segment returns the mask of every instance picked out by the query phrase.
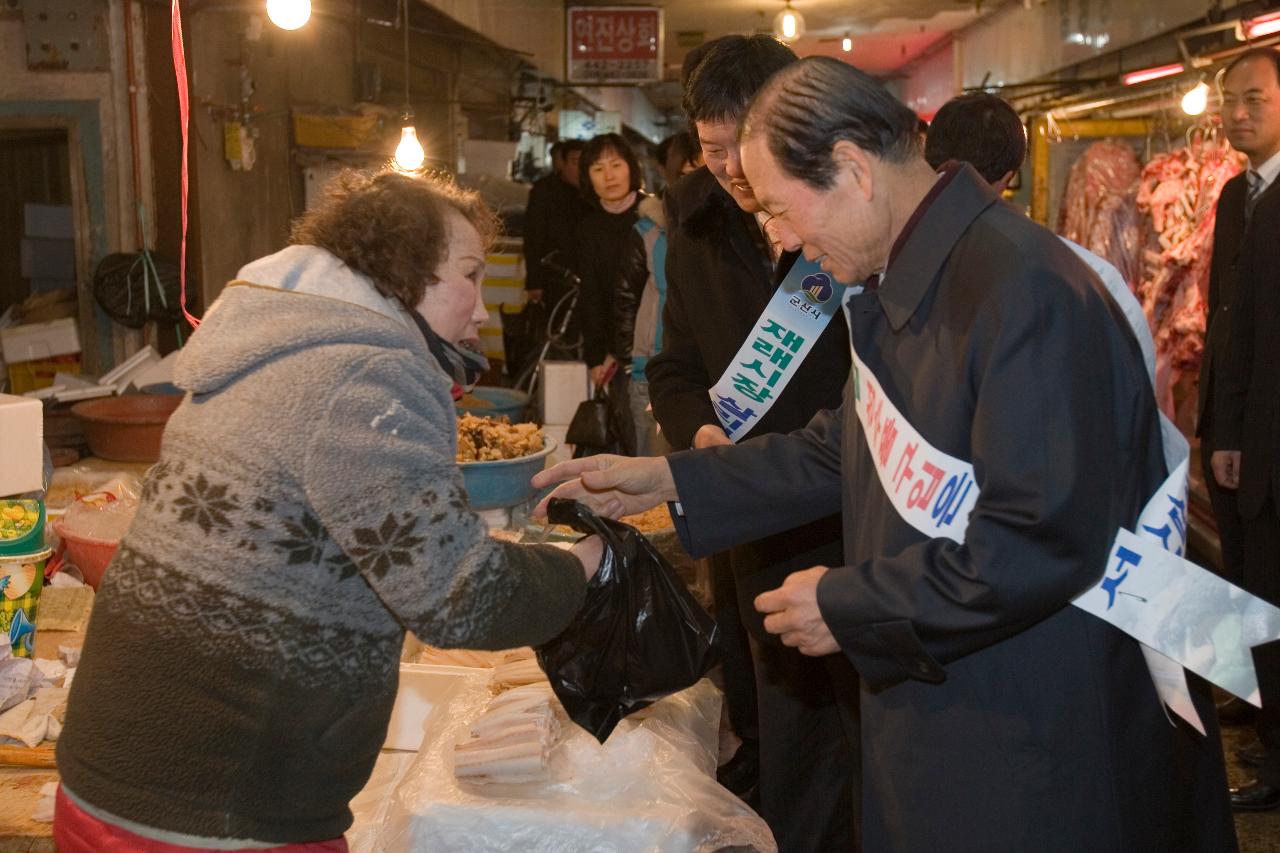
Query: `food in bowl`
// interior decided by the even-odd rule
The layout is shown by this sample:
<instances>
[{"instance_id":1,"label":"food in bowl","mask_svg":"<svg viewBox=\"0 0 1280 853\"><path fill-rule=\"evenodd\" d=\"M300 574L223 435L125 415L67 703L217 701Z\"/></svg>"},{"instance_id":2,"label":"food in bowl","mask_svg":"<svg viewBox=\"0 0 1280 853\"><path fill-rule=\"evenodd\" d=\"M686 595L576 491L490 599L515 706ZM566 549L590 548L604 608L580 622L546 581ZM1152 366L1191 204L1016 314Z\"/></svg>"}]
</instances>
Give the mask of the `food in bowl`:
<instances>
[{"instance_id":1,"label":"food in bowl","mask_svg":"<svg viewBox=\"0 0 1280 853\"><path fill-rule=\"evenodd\" d=\"M457 407L465 409L470 408L474 409L493 408L493 402L471 393L465 393L455 404Z\"/></svg>"},{"instance_id":2,"label":"food in bowl","mask_svg":"<svg viewBox=\"0 0 1280 853\"><path fill-rule=\"evenodd\" d=\"M456 462L492 461L518 458L537 453L543 449L543 438L536 423L511 424L508 417L493 418L468 414L458 417L458 444Z\"/></svg>"}]
</instances>

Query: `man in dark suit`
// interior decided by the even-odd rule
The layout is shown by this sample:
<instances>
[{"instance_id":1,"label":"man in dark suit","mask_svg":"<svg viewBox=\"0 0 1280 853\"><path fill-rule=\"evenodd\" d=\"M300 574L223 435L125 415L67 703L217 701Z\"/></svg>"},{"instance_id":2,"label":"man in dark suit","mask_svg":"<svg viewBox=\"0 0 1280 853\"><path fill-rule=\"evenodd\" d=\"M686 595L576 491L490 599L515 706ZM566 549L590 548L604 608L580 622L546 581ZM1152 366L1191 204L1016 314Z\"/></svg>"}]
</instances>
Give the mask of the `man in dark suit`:
<instances>
[{"instance_id":1,"label":"man in dark suit","mask_svg":"<svg viewBox=\"0 0 1280 853\"><path fill-rule=\"evenodd\" d=\"M730 444L708 393L732 362L798 255L772 246L761 211L740 168L736 124L753 95L772 73L796 60L790 49L768 36L728 36L706 45L686 84L685 110L700 140L706 166L682 178L668 195L675 225L669 229L662 351L646 367L654 416L671 445L680 449ZM856 833L854 781L857 776L857 679L847 660L833 654L824 659L808 659L769 636L751 603L758 594L779 585L790 572L840 559L840 520L832 513L772 536L736 543L725 561L713 558L717 621L727 633L744 626L750 637L757 695L760 810L784 853L854 850ZM801 429L818 410L838 405L850 361L843 317L834 317L788 385L749 435Z\"/></svg>"},{"instance_id":2,"label":"man in dark suit","mask_svg":"<svg viewBox=\"0 0 1280 853\"><path fill-rule=\"evenodd\" d=\"M777 73L757 96L743 124L742 162L759 202L801 240L804 253L840 281L869 281L844 297L855 360L840 411L822 411L804 431L652 460L596 459L591 466L564 464L534 482L581 475L559 491L618 514L660 499L676 501L677 529L694 554L843 508L844 562L792 573L781 587L756 598L767 629L810 656L842 651L862 676L863 848L866 852L951 850L1146 853L1237 849L1211 697L1192 684L1192 698L1208 735L1166 717L1138 641L1069 603L1103 577L1118 528L1131 526L1167 476L1157 405L1132 332L1082 260L1061 240L1007 205L967 164L935 173L921 155L915 115L870 77L837 59L811 56Z\"/></svg>"},{"instance_id":3,"label":"man in dark suit","mask_svg":"<svg viewBox=\"0 0 1280 853\"><path fill-rule=\"evenodd\" d=\"M1225 204L1239 209L1238 236L1229 229L1225 243L1218 244L1215 230L1214 268L1221 293L1210 292L1211 317L1205 359L1207 373L1211 348L1217 347L1212 379L1212 472L1242 526L1241 573L1237 581L1250 592L1274 604L1280 604L1280 516L1277 509L1280 474L1280 382L1276 379L1280 366L1280 295L1276 279L1280 264L1280 190L1276 189L1280 166L1280 54L1271 49L1255 49L1240 55L1224 72L1222 118L1229 141L1249 157L1249 169L1224 186L1219 206L1219 228L1232 228L1220 219ZM1255 652L1262 703L1256 722L1259 745L1241 750L1241 759L1258 763L1257 779L1232 793L1232 803L1239 810L1268 810L1280 806L1280 659L1268 648ZM1202 372L1202 395L1206 384Z\"/></svg>"},{"instance_id":4,"label":"man in dark suit","mask_svg":"<svg viewBox=\"0 0 1280 853\"><path fill-rule=\"evenodd\" d=\"M1214 418L1215 370L1225 355L1231 320L1230 308L1237 274L1237 256L1246 228L1246 204L1249 188L1246 171L1224 184L1216 206L1213 247L1208 294L1208 313L1202 362L1199 376L1196 433L1200 440L1201 468L1218 527L1224 577L1239 585L1243 576L1243 559L1241 526L1235 492L1220 486L1212 472L1212 452L1220 447ZM1248 140L1239 137L1238 124L1224 108L1222 118L1229 137L1236 136L1232 141L1251 147ZM1232 700L1230 715L1242 711L1240 700ZM1229 83L1224 79L1224 89Z\"/></svg>"}]
</instances>

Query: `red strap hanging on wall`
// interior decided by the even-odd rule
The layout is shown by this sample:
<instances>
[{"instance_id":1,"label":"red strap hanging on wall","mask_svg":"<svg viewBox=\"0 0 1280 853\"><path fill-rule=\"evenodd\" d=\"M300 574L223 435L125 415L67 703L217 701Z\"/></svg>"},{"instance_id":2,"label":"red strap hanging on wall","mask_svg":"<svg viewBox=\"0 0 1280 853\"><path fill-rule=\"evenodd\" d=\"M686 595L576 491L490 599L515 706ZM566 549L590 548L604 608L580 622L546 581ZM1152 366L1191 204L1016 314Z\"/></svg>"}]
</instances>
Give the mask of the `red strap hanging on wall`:
<instances>
[{"instance_id":1,"label":"red strap hanging on wall","mask_svg":"<svg viewBox=\"0 0 1280 853\"><path fill-rule=\"evenodd\" d=\"M188 172L189 104L188 81L182 33L181 13L179 0L171 0L171 40L178 99L181 129L181 221L180 274L180 298L183 315L193 328L198 327L201 321L187 311L186 282L186 255L188 223Z\"/></svg>"}]
</instances>

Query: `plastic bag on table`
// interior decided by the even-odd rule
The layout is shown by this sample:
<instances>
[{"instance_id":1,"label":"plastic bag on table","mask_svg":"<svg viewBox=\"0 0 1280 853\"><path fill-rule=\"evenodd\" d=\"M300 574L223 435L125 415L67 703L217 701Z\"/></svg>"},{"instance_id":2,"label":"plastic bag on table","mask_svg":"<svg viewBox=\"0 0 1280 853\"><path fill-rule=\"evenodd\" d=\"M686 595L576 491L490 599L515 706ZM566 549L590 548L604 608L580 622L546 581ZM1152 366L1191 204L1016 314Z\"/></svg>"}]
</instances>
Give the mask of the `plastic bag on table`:
<instances>
[{"instance_id":1,"label":"plastic bag on table","mask_svg":"<svg viewBox=\"0 0 1280 853\"><path fill-rule=\"evenodd\" d=\"M386 802L375 809L356 809L356 824L348 834L354 853L594 853L605 850L611 853L776 853L777 847L765 822L740 800L714 780L721 706L720 692L707 680L656 703L644 713L624 720L610 740L602 745L579 727L565 725L549 757L547 781L478 785L457 779L453 771L454 744L469 737L470 728L493 697L484 679L472 679L451 695L443 712L429 725L422 747Z\"/></svg>"},{"instance_id":2,"label":"plastic bag on table","mask_svg":"<svg viewBox=\"0 0 1280 853\"><path fill-rule=\"evenodd\" d=\"M605 552L599 571L588 585L585 603L570 625L558 636L535 650L540 664L569 716L603 744L622 718L697 682L715 663L716 626L713 619L695 601L666 560L641 533L627 525L597 516L577 501L552 500L548 513L550 522L567 525L584 534L598 534L605 542Z\"/></svg>"}]
</instances>

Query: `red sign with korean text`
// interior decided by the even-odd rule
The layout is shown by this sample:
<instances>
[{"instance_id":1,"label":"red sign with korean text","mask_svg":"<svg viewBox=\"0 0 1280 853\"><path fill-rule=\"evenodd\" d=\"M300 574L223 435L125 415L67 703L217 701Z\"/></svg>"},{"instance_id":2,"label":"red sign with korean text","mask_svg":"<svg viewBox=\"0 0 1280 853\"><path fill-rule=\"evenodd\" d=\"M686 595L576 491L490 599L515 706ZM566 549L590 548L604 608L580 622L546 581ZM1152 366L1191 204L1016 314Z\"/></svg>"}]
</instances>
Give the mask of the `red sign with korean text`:
<instances>
[{"instance_id":1,"label":"red sign with korean text","mask_svg":"<svg viewBox=\"0 0 1280 853\"><path fill-rule=\"evenodd\" d=\"M569 83L635 83L661 80L663 51L662 10L656 7L636 6L595 6L591 7L569 7L567 11L567 70Z\"/></svg>"}]
</instances>

